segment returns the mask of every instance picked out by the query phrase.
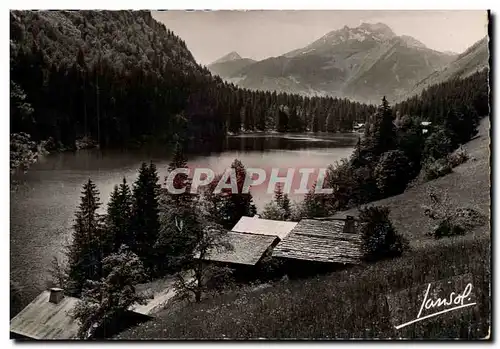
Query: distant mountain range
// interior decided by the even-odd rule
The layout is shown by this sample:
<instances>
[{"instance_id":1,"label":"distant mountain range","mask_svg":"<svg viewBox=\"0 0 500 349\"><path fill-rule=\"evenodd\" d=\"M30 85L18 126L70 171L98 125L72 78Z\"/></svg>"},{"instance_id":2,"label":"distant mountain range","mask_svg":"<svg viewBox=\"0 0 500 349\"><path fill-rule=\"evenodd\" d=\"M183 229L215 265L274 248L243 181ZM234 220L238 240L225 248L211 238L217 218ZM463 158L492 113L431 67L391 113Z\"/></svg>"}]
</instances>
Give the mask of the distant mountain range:
<instances>
[{"instance_id":1,"label":"distant mountain range","mask_svg":"<svg viewBox=\"0 0 500 349\"><path fill-rule=\"evenodd\" d=\"M210 64L207 68L214 74L218 75L222 77L230 77L236 74L241 70L246 67L258 61L246 58L242 58L238 53L233 51Z\"/></svg>"},{"instance_id":2,"label":"distant mountain range","mask_svg":"<svg viewBox=\"0 0 500 349\"><path fill-rule=\"evenodd\" d=\"M209 71L244 88L287 92L308 95L329 95L348 98L363 102L378 103L383 95L393 101L400 100L432 84L454 76L466 75L488 65L488 55L487 38L483 39L461 55L429 49L421 42L410 36L398 36L386 25L382 23L371 24L364 23L355 28L345 27L328 33L308 46L294 50L283 55L258 61L242 58L237 52L232 52L208 66Z\"/></svg>"}]
</instances>

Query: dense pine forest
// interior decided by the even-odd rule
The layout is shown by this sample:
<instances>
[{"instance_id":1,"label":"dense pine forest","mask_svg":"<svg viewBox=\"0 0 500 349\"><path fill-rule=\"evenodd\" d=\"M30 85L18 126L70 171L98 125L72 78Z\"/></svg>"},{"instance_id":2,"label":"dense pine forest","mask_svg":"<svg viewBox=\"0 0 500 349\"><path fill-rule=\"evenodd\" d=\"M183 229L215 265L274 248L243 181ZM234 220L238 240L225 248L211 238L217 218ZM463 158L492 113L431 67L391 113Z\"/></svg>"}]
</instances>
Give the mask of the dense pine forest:
<instances>
[{"instance_id":1,"label":"dense pine forest","mask_svg":"<svg viewBox=\"0 0 500 349\"><path fill-rule=\"evenodd\" d=\"M14 11L10 13L11 33L11 85L16 86L17 95L11 94L11 133L26 132L37 142L49 139L55 148L73 149L77 140L98 143L103 147L139 145L149 141L168 142L179 138L201 142L241 131L272 130L283 132L323 131L328 132L351 130L354 121L362 122L375 111L375 107L336 98L304 97L297 95L245 90L224 82L196 62L183 40L152 18L149 12L133 11ZM28 105L31 110L25 114L19 107Z\"/></svg>"},{"instance_id":2,"label":"dense pine forest","mask_svg":"<svg viewBox=\"0 0 500 349\"><path fill-rule=\"evenodd\" d=\"M425 117L427 121L438 123L443 122L449 113L461 112L467 114L473 117L476 113L481 116L489 115L489 70L485 69L469 76L463 79L458 78L449 80L439 84L431 86L421 93L395 105L394 110L400 115L412 115Z\"/></svg>"}]
</instances>

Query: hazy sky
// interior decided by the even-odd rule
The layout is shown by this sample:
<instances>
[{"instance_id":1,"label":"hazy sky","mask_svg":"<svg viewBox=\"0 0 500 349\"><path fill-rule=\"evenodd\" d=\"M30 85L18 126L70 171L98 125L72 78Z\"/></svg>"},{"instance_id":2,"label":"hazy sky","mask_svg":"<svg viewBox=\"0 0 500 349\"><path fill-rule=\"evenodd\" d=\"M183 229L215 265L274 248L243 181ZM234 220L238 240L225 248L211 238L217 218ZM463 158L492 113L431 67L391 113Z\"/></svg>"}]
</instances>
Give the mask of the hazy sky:
<instances>
[{"instance_id":1,"label":"hazy sky","mask_svg":"<svg viewBox=\"0 0 500 349\"><path fill-rule=\"evenodd\" d=\"M241 56L258 60L281 55L294 49L304 47L330 31L342 28L344 25L355 27L364 22L372 23L381 22L387 24L398 35L410 35L422 42L429 48L441 51L451 51L460 53L487 34L487 11L481 11L361 11L311 11L295 11L173 11L153 12L153 17L165 24L185 41L198 62L206 65L232 51L238 52Z\"/></svg>"}]
</instances>

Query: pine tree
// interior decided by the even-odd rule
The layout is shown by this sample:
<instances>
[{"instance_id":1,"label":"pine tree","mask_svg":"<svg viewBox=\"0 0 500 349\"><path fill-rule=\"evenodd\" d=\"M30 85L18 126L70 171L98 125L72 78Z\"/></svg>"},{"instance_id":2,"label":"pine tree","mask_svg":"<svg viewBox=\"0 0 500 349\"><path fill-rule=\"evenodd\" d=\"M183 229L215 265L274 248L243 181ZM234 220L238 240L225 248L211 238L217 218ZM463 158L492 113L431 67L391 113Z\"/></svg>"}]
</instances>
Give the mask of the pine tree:
<instances>
[{"instance_id":1,"label":"pine tree","mask_svg":"<svg viewBox=\"0 0 500 349\"><path fill-rule=\"evenodd\" d=\"M137 180L134 184L131 226L134 239L131 248L141 259L147 272L151 275L154 271L155 261L156 257L154 247L158 236L159 226L159 207L158 200L160 188L158 181L158 177L155 165L152 162L149 167L144 163L142 163Z\"/></svg>"},{"instance_id":2,"label":"pine tree","mask_svg":"<svg viewBox=\"0 0 500 349\"><path fill-rule=\"evenodd\" d=\"M284 219L287 220L290 218L291 214L291 209L290 200L287 193L283 193L282 185L278 184L274 192L274 199L277 206L282 210Z\"/></svg>"},{"instance_id":3,"label":"pine tree","mask_svg":"<svg viewBox=\"0 0 500 349\"><path fill-rule=\"evenodd\" d=\"M386 151L394 149L395 145L396 137L396 131L395 126L393 123L393 117L392 110L384 95L375 120L374 135L374 140L376 144L374 151L376 156L379 156Z\"/></svg>"},{"instance_id":4,"label":"pine tree","mask_svg":"<svg viewBox=\"0 0 500 349\"><path fill-rule=\"evenodd\" d=\"M201 228L196 214L197 196L199 195L190 193L190 180L186 174L177 174L174 180L173 186L177 189L186 188L185 192L180 194L166 193L161 197L160 206L160 227L158 239L156 245L156 249L161 257L158 261L157 265L159 269L157 273L162 274L179 268L183 258L187 254L193 249L193 233ZM184 155L180 143L177 143L174 152L173 158L168 168L169 172L178 168L187 168L187 159ZM182 221L185 228L181 231L176 228L176 222Z\"/></svg>"},{"instance_id":5,"label":"pine tree","mask_svg":"<svg viewBox=\"0 0 500 349\"><path fill-rule=\"evenodd\" d=\"M187 168L187 159L184 154L181 143L180 142L176 142L171 162L169 163L168 170L169 172L175 169L180 168Z\"/></svg>"},{"instance_id":6,"label":"pine tree","mask_svg":"<svg viewBox=\"0 0 500 349\"><path fill-rule=\"evenodd\" d=\"M171 195L172 199L179 204L181 200L184 201L189 200L190 196L190 186L189 179L187 174L180 173L175 176L172 184L175 189L181 189L186 187L185 193L181 194ZM187 159L185 155L181 144L177 142L174 148L174 151L171 162L169 163L168 170L169 175L173 170L183 168L188 168L187 163Z\"/></svg>"},{"instance_id":7,"label":"pine tree","mask_svg":"<svg viewBox=\"0 0 500 349\"><path fill-rule=\"evenodd\" d=\"M318 122L317 110L314 110L312 114L310 130L313 132L317 132L320 130Z\"/></svg>"},{"instance_id":8,"label":"pine tree","mask_svg":"<svg viewBox=\"0 0 500 349\"><path fill-rule=\"evenodd\" d=\"M289 119L287 113L283 111L281 107L277 106L276 111L276 123L277 131L280 132L287 132L288 128L288 123Z\"/></svg>"},{"instance_id":9,"label":"pine tree","mask_svg":"<svg viewBox=\"0 0 500 349\"><path fill-rule=\"evenodd\" d=\"M103 243L103 232L102 217L97 212L100 206L99 197L99 193L94 183L90 179L84 184L79 208L76 214L75 224L73 226L73 239L68 251L69 277L69 293L73 295L79 295L84 285L87 280L98 280L101 276L102 267L101 262L104 248Z\"/></svg>"},{"instance_id":10,"label":"pine tree","mask_svg":"<svg viewBox=\"0 0 500 349\"><path fill-rule=\"evenodd\" d=\"M355 167L366 166L373 168L376 164L381 154L390 150L395 149L397 141L396 127L393 122L393 116L391 107L385 97L384 97L380 106L372 121L367 123L365 130L365 136L361 143L361 147L356 152L356 157L353 163Z\"/></svg>"},{"instance_id":11,"label":"pine tree","mask_svg":"<svg viewBox=\"0 0 500 349\"><path fill-rule=\"evenodd\" d=\"M120 186L115 186L110 198L108 205L106 219L106 225L108 239L110 240L112 248L112 252L116 252L122 244L129 245L133 243L133 238L131 230L132 202L133 204L132 194L125 178Z\"/></svg>"},{"instance_id":12,"label":"pine tree","mask_svg":"<svg viewBox=\"0 0 500 349\"><path fill-rule=\"evenodd\" d=\"M302 216L309 218L319 217L323 217L327 214L324 203L324 194L314 194L316 183L314 183L312 187L305 196L301 206Z\"/></svg>"},{"instance_id":13,"label":"pine tree","mask_svg":"<svg viewBox=\"0 0 500 349\"><path fill-rule=\"evenodd\" d=\"M329 132L334 132L336 131L335 124L336 123L335 116L333 113L334 112L329 111L327 115L326 122L326 131Z\"/></svg>"},{"instance_id":14,"label":"pine tree","mask_svg":"<svg viewBox=\"0 0 500 349\"><path fill-rule=\"evenodd\" d=\"M238 192L234 193L229 189L223 190L222 193L218 194L211 198L211 200L215 206L219 208L219 219L217 223L222 225L225 229L231 229L238 221L243 216L254 216L257 212L251 193L242 193L243 186L246 175L246 171L244 166L240 160L235 159L230 167L235 170Z\"/></svg>"}]
</instances>

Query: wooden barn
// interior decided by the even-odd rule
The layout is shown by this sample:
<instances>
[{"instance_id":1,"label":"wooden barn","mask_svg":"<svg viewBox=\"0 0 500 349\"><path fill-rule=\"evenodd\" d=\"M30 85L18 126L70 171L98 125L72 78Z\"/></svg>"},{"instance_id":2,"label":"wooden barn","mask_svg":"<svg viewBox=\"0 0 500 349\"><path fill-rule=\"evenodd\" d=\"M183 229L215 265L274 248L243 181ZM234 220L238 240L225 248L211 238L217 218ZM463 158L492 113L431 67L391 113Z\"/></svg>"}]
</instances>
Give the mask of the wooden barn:
<instances>
[{"instance_id":1,"label":"wooden barn","mask_svg":"<svg viewBox=\"0 0 500 349\"><path fill-rule=\"evenodd\" d=\"M78 298L64 296L62 289L54 288L43 292L37 297L10 321L10 328L11 338L18 339L55 340L73 339L77 336L80 323L72 318L71 313L78 301Z\"/></svg>"},{"instance_id":2,"label":"wooden barn","mask_svg":"<svg viewBox=\"0 0 500 349\"><path fill-rule=\"evenodd\" d=\"M329 270L351 265L360 264L362 256L361 245L361 237L357 232L355 218L348 215L345 219L302 219L295 227L273 250L272 256L278 258L285 260L289 266L289 271L299 273L303 272L306 273L312 270Z\"/></svg>"},{"instance_id":3,"label":"wooden barn","mask_svg":"<svg viewBox=\"0 0 500 349\"><path fill-rule=\"evenodd\" d=\"M265 268L265 261L270 261L273 248L283 239L288 235L297 224L297 222L291 222L263 219L261 219L257 216L251 217L243 216L237 223L230 232L227 233L228 242L233 246L233 250L219 250L215 249L209 252L204 259L208 262L232 268L234 272L233 275L238 281L248 281L264 277L270 277L273 273L268 270L263 274L261 266Z\"/></svg>"},{"instance_id":4,"label":"wooden barn","mask_svg":"<svg viewBox=\"0 0 500 349\"><path fill-rule=\"evenodd\" d=\"M78 298L68 296L64 295L63 289L57 288L53 288L44 291L39 295L10 321L10 338L18 340L76 340L80 324L72 315L74 309L79 300ZM137 310L130 310L113 328L113 333L99 333L105 337L107 337L129 326L148 320L152 316L146 311L150 308L144 307Z\"/></svg>"},{"instance_id":5,"label":"wooden barn","mask_svg":"<svg viewBox=\"0 0 500 349\"><path fill-rule=\"evenodd\" d=\"M228 243L233 246L233 250L219 250L215 249L209 252L205 259L208 261L234 267L251 266L255 266L266 254L270 254L273 248L284 238L288 235L297 224L296 222L290 222L262 219L257 216L253 217L242 216L232 230L227 233Z\"/></svg>"},{"instance_id":6,"label":"wooden barn","mask_svg":"<svg viewBox=\"0 0 500 349\"><path fill-rule=\"evenodd\" d=\"M232 245L233 249L229 250L214 249L209 251L205 257L205 260L218 263L222 265L238 267L239 266L254 266L262 259L266 252L271 250L279 241L278 236L247 233L242 233L231 231L227 233L227 242Z\"/></svg>"}]
</instances>

